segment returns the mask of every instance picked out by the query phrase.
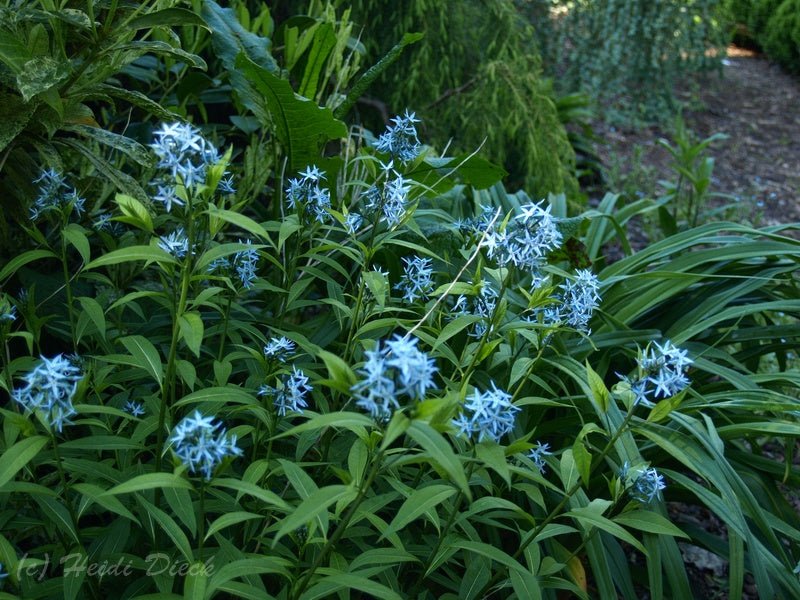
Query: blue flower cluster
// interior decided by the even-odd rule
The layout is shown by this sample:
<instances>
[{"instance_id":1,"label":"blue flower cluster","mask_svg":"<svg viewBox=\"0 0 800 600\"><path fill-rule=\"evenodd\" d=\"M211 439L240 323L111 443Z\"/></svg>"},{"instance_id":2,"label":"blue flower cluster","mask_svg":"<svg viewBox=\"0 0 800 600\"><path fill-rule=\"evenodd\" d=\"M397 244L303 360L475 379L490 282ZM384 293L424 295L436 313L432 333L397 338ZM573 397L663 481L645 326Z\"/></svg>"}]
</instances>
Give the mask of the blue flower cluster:
<instances>
[{"instance_id":1,"label":"blue flower cluster","mask_svg":"<svg viewBox=\"0 0 800 600\"><path fill-rule=\"evenodd\" d=\"M405 264L404 269L404 274L399 282L394 288L403 292L403 299L408 302L414 302L417 298L425 299L432 290L434 286L432 276L433 272L432 265L432 259L415 256L402 258Z\"/></svg>"},{"instance_id":2,"label":"blue flower cluster","mask_svg":"<svg viewBox=\"0 0 800 600\"><path fill-rule=\"evenodd\" d=\"M688 356L687 350L682 350L673 345L669 340L662 345L655 342L644 351L639 353L637 375L634 379L621 375L622 380L630 385L631 390L635 395L635 402L649 403L651 399L664 399L672 397L690 385L690 381L686 375L686 371L693 362Z\"/></svg>"},{"instance_id":3,"label":"blue flower cluster","mask_svg":"<svg viewBox=\"0 0 800 600\"><path fill-rule=\"evenodd\" d=\"M16 321L16 308L11 302L7 295L3 294L0 294L0 322L6 321L11 322Z\"/></svg>"},{"instance_id":4,"label":"blue flower cluster","mask_svg":"<svg viewBox=\"0 0 800 600\"><path fill-rule=\"evenodd\" d=\"M349 235L355 235L358 230L362 226L364 219L359 213L351 212L346 215L345 220L344 226Z\"/></svg>"},{"instance_id":5,"label":"blue flower cluster","mask_svg":"<svg viewBox=\"0 0 800 600\"><path fill-rule=\"evenodd\" d=\"M179 259L185 257L189 250L189 241L183 228L181 227L171 233L167 236L160 236L158 244L159 247L166 252Z\"/></svg>"},{"instance_id":6,"label":"blue flower cluster","mask_svg":"<svg viewBox=\"0 0 800 600\"><path fill-rule=\"evenodd\" d=\"M529 451L528 457L532 459L536 467L543 476L545 473L547 464L546 463L544 457L552 455L549 443L542 443L537 441L537 446Z\"/></svg>"},{"instance_id":7,"label":"blue flower cluster","mask_svg":"<svg viewBox=\"0 0 800 600\"><path fill-rule=\"evenodd\" d=\"M471 296L460 295L456 300L450 316L453 318L464 315L480 316L483 319L473 325L468 335L480 338L486 333L497 305L498 293L487 280L481 280L478 293Z\"/></svg>"},{"instance_id":8,"label":"blue flower cluster","mask_svg":"<svg viewBox=\"0 0 800 600\"><path fill-rule=\"evenodd\" d=\"M368 215L380 213L380 221L386 223L390 228L399 224L406 215L408 200L408 194L411 189L402 175L393 169L393 160L386 164L382 164L384 179L381 185L375 184L369 187L365 193L366 201L364 207Z\"/></svg>"},{"instance_id":9,"label":"blue flower cluster","mask_svg":"<svg viewBox=\"0 0 800 600\"><path fill-rule=\"evenodd\" d=\"M563 323L579 331L590 334L589 322L601 299L599 293L599 279L588 269L576 270L576 276L574 280L568 280L560 286L563 292L557 299L558 303L544 310L544 317L545 323L553 325Z\"/></svg>"},{"instance_id":10,"label":"blue flower cluster","mask_svg":"<svg viewBox=\"0 0 800 600\"><path fill-rule=\"evenodd\" d=\"M630 486L628 489L628 494L632 499L644 504L650 504L659 498L661 490L666 488L663 476L660 475L655 468L641 468L630 473L630 467L627 460L620 470L619 475L621 482L627 487L630 480Z\"/></svg>"},{"instance_id":11,"label":"blue flower cluster","mask_svg":"<svg viewBox=\"0 0 800 600\"><path fill-rule=\"evenodd\" d=\"M256 272L258 261L258 253L254 247L234 254L233 263L243 287L246 289L252 288L257 276ZM249 239L245 241L240 240L238 241L251 247L252 243Z\"/></svg>"},{"instance_id":12,"label":"blue flower cluster","mask_svg":"<svg viewBox=\"0 0 800 600\"><path fill-rule=\"evenodd\" d=\"M159 159L158 166L169 171L174 182L179 176L185 187L189 188L197 184L205 183L207 168L220 160L218 149L200 134L200 130L186 123L176 123L162 124L162 128L154 133L155 141L151 147ZM163 202L168 212L171 208L172 204L183 205L176 199L174 190L160 188L156 200Z\"/></svg>"},{"instance_id":13,"label":"blue flower cluster","mask_svg":"<svg viewBox=\"0 0 800 600\"><path fill-rule=\"evenodd\" d=\"M476 389L471 396L465 400L461 414L451 422L458 430L458 434L472 438L476 437L479 443L488 437L498 443L503 436L513 430L516 415L521 409L511 403L511 395L500 389L492 382L492 390L481 392Z\"/></svg>"},{"instance_id":14,"label":"blue flower cluster","mask_svg":"<svg viewBox=\"0 0 800 600\"><path fill-rule=\"evenodd\" d=\"M386 132L380 135L375 147L378 151L387 153L403 162L411 162L419 156L421 148L415 124L421 121L415 117L415 113L409 113L407 109L402 116L397 116L392 119L393 125L388 127Z\"/></svg>"},{"instance_id":15,"label":"blue flower cluster","mask_svg":"<svg viewBox=\"0 0 800 600\"><path fill-rule=\"evenodd\" d=\"M276 389L266 385L261 387L258 392L259 395L274 395L273 403L279 416L285 416L289 411L294 412L301 413L303 409L308 407L306 400L306 395L313 390L312 386L308 384L309 379L302 371L293 366L291 373L283 376L281 380L281 387Z\"/></svg>"},{"instance_id":16,"label":"blue flower cluster","mask_svg":"<svg viewBox=\"0 0 800 600\"><path fill-rule=\"evenodd\" d=\"M424 399L428 390L436 387L433 377L437 370L433 360L417 348L418 339L414 338L407 339L397 335L393 340L387 341L383 347L379 341L374 350L367 351L365 364L358 372L362 379L352 386L351 390L358 406L370 413L373 418L381 421L390 419L393 410L400 408L400 398L405 397L412 400Z\"/></svg>"},{"instance_id":17,"label":"blue flower cluster","mask_svg":"<svg viewBox=\"0 0 800 600\"><path fill-rule=\"evenodd\" d=\"M71 424L70 417L77 414L72 403L79 383L83 376L81 370L71 359L60 354L52 358L41 357L41 362L29 373L23 377L26 385L12 391L11 397L24 408L27 412L31 413L39 411L48 425L61 433L64 424Z\"/></svg>"},{"instance_id":18,"label":"blue flower cluster","mask_svg":"<svg viewBox=\"0 0 800 600\"><path fill-rule=\"evenodd\" d=\"M323 223L330 218L331 199L329 189L319 186L326 178L325 172L314 166L308 166L305 171L301 171L299 179L289 179L289 187L285 190L288 207L294 210L307 211L316 221Z\"/></svg>"},{"instance_id":19,"label":"blue flower cluster","mask_svg":"<svg viewBox=\"0 0 800 600\"><path fill-rule=\"evenodd\" d=\"M127 401L123 408L124 411L135 417L140 417L144 415L145 411L144 406L140 403L133 401Z\"/></svg>"},{"instance_id":20,"label":"blue flower cluster","mask_svg":"<svg viewBox=\"0 0 800 600\"><path fill-rule=\"evenodd\" d=\"M266 358L275 359L281 362L284 362L295 352L296 346L295 342L284 336L278 338L273 336L264 347L263 351Z\"/></svg>"},{"instance_id":21,"label":"blue flower cluster","mask_svg":"<svg viewBox=\"0 0 800 600\"><path fill-rule=\"evenodd\" d=\"M84 211L85 199L79 196L76 190L68 185L62 175L54 169L48 169L42 171L39 177L32 182L39 184L39 194L30 209L31 220L35 220L42 214L54 210L61 210L65 208L73 210L79 218Z\"/></svg>"},{"instance_id":22,"label":"blue flower cluster","mask_svg":"<svg viewBox=\"0 0 800 600\"><path fill-rule=\"evenodd\" d=\"M561 246L562 236L556 225L556 221L550 213L551 207L543 208L537 204L531 203L521 207L522 212L502 230L495 227L488 233L485 243L489 257L497 261L500 266L511 264L536 276L544 264L547 254Z\"/></svg>"},{"instance_id":23,"label":"blue flower cluster","mask_svg":"<svg viewBox=\"0 0 800 600\"><path fill-rule=\"evenodd\" d=\"M228 437L224 428L220 429L221 424L214 422L212 417L204 417L198 410L191 415L186 417L178 424L169 440L176 455L192 473L201 472L206 480L210 480L216 467L227 457L242 456L242 451L236 445L236 435Z\"/></svg>"}]
</instances>

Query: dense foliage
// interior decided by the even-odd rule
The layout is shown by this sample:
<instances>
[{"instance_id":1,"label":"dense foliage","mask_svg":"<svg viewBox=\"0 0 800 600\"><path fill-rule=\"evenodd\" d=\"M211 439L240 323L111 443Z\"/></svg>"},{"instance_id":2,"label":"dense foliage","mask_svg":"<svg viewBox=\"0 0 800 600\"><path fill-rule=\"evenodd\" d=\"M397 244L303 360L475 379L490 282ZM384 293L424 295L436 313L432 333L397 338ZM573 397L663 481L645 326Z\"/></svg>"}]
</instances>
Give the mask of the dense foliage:
<instances>
[{"instance_id":1,"label":"dense foliage","mask_svg":"<svg viewBox=\"0 0 800 600\"><path fill-rule=\"evenodd\" d=\"M0 267L0 531L0 598L387 598L640 598L689 598L694 581L683 555L688 543L727 561L729 598L740 598L748 573L765 597L799 597L800 519L790 502L800 474L792 459L798 434L799 246L791 225L755 229L732 223L702 223L698 213L713 167L703 153L709 142L679 138L671 148L679 178L671 197L620 204L618 195L606 194L594 208L575 211L564 193L533 198L503 185L504 170L482 149L457 154L431 146L425 132L436 128L410 106L392 111L388 126L372 132L348 120L364 91L421 42L406 34L367 70L348 12L312 1L307 14L276 23L268 8L205 1L190 8L153 4L145 20L177 47L190 44L210 69L208 79L191 77L190 61L172 64L157 52L125 63L128 75L150 66L175 86L169 93L154 81L144 99L162 98L204 127L162 116L144 100L139 143L117 134L114 140L143 153L143 161L53 143L58 161L36 163L22 221L10 232L19 245ZM637 216L670 215L668 236L644 249L631 249L625 229ZM36 24L80 17L33 1ZM97 87L123 76L113 62L98 71ZM613 241L625 256L612 264L603 253ZM712 529L686 515L707 514L719 524ZM182 32L168 22L191 13ZM109 39L117 22L106 14ZM109 133L94 122L94 138ZM36 135L33 122L18 135ZM468 5L458 18L475 19Z\"/></svg>"},{"instance_id":2,"label":"dense foliage","mask_svg":"<svg viewBox=\"0 0 800 600\"><path fill-rule=\"evenodd\" d=\"M729 0L727 7L733 20L744 27L745 38L763 49L769 57L779 63L788 70L794 72L800 71L800 4L795 0Z\"/></svg>"}]
</instances>

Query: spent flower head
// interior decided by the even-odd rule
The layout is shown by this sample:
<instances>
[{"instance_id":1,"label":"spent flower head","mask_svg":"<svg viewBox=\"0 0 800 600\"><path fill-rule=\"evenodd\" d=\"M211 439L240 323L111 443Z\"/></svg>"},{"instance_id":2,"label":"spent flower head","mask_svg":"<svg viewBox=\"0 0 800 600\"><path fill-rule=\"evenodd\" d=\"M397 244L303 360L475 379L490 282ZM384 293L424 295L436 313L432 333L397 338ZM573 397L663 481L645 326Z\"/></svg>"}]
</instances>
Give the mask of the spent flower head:
<instances>
[{"instance_id":1,"label":"spent flower head","mask_svg":"<svg viewBox=\"0 0 800 600\"><path fill-rule=\"evenodd\" d=\"M464 402L461 414L451 422L458 430L458 434L473 438L477 437L478 443L488 437L499 443L501 437L513 430L516 415L521 409L511 403L512 396L499 388L492 382L492 389L482 392L476 389Z\"/></svg>"},{"instance_id":2,"label":"spent flower head","mask_svg":"<svg viewBox=\"0 0 800 600\"><path fill-rule=\"evenodd\" d=\"M236 447L236 435L227 436L226 430L222 428L220 423L215 423L212 417L205 417L197 409L193 414L186 417L176 426L169 440L176 455L187 468L193 473L201 472L206 480L210 480L216 467L227 457L242 456L242 450Z\"/></svg>"},{"instance_id":3,"label":"spent flower head","mask_svg":"<svg viewBox=\"0 0 800 600\"><path fill-rule=\"evenodd\" d=\"M41 361L33 370L23 377L25 385L12 391L11 397L29 413L39 412L49 427L61 432L64 424L71 424L70 418L77 413L72 404L79 382L83 378L83 374L73 359L60 354L51 358L41 357Z\"/></svg>"},{"instance_id":4,"label":"spent flower head","mask_svg":"<svg viewBox=\"0 0 800 600\"><path fill-rule=\"evenodd\" d=\"M417 348L418 339L397 336L383 345L379 342L374 349L365 352L366 360L364 365L358 370L361 380L351 387L351 391L356 401L356 405L370 413L372 417L378 420L388 420L394 410L400 408L400 400L404 398L415 400L424 399L428 390L436 387L433 378L437 370L433 360Z\"/></svg>"}]
</instances>

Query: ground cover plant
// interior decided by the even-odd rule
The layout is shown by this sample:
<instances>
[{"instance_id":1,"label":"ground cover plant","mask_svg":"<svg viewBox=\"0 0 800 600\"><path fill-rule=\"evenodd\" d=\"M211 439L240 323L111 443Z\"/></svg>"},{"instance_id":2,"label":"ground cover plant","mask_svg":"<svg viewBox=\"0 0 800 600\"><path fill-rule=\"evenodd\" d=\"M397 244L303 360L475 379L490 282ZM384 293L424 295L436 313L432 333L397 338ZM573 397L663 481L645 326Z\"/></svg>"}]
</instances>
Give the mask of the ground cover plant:
<instances>
[{"instance_id":1,"label":"ground cover plant","mask_svg":"<svg viewBox=\"0 0 800 600\"><path fill-rule=\"evenodd\" d=\"M752 577L765 598L799 595L800 522L787 494L800 476L792 460L798 428L798 373L790 368L800 334L797 269L800 247L787 226L756 229L732 223L686 223L659 242L634 252L625 235L630 219L661 210L665 203L642 199L624 205L615 193L576 213L562 193L536 199L503 186L504 170L478 151L451 156L428 145L413 105L396 111L385 130L371 132L342 120L382 61L334 98L298 96L291 86L321 78L327 64L344 65L332 54L322 16L293 22L308 54L295 53L294 69L283 69L267 44L237 21L235 11L207 1L196 12L214 32L209 50L224 68L238 116L265 129L243 150L184 120L153 123L146 164L121 165L147 194L141 199L119 189L106 204L84 195L72 173L45 165L33 175L24 247L0 267L0 391L3 395L0 467L0 598L543 598L692 597L692 583L681 553L688 543L725 558L731 598L741 597L744 577ZM240 189L256 150L270 151L261 164L265 185L249 194ZM716 533L681 519L680 509L701 508L724 524ZM626 255L612 264L603 251L614 240Z\"/></svg>"}]
</instances>

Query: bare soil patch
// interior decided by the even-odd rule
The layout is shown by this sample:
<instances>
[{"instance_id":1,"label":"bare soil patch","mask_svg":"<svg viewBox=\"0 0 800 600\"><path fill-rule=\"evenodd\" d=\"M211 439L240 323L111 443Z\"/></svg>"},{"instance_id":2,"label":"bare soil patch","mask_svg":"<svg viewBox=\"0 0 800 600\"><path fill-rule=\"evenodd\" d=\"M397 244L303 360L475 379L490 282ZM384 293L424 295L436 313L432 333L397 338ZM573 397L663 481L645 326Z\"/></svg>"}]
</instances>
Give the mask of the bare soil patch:
<instances>
[{"instance_id":1,"label":"bare soil patch","mask_svg":"<svg viewBox=\"0 0 800 600\"><path fill-rule=\"evenodd\" d=\"M684 115L687 126L701 139L716 133L725 133L729 139L712 144L709 154L716 159L712 190L733 196L734 200L712 202L712 207L726 203L736 208L723 213L710 213L709 218L722 218L746 221L759 225L800 222L800 80L784 72L777 66L752 51L730 46L721 76L707 76L693 93L680 92L679 96L689 103ZM613 127L605 123L594 123L594 129L602 140L597 150L609 175L611 185L644 188L639 191L627 190L640 195L658 193L657 180L675 178L669 153L655 142L660 138L672 140L670 126L653 126L636 130Z\"/></svg>"}]
</instances>

